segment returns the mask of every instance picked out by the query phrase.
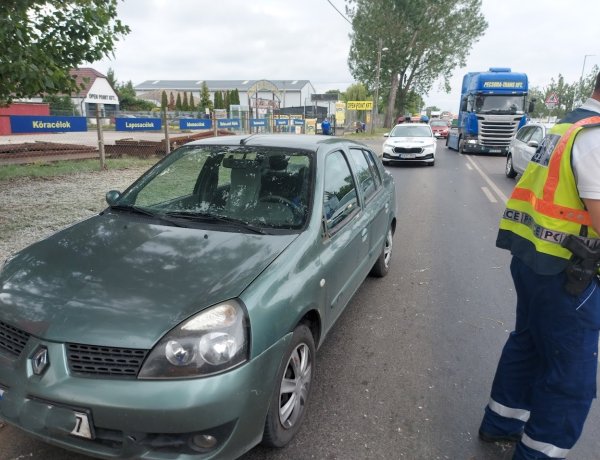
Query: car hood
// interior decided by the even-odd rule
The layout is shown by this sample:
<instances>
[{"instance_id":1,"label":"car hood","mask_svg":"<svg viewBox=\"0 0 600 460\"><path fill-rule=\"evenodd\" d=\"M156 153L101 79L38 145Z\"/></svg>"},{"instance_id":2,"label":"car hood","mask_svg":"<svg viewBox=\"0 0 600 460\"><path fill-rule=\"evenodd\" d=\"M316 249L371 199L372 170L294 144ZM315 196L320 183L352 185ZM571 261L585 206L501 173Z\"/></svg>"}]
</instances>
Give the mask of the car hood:
<instances>
[{"instance_id":1,"label":"car hood","mask_svg":"<svg viewBox=\"0 0 600 460\"><path fill-rule=\"evenodd\" d=\"M391 144L397 146L417 146L421 147L425 144L432 144L434 141L434 139L430 137L425 138L421 137L403 137L401 138L389 137L386 143Z\"/></svg>"},{"instance_id":2,"label":"car hood","mask_svg":"<svg viewBox=\"0 0 600 460\"><path fill-rule=\"evenodd\" d=\"M77 224L23 250L7 263L0 275L0 320L36 336L52 341L138 348L150 348L169 330L191 315L211 305L238 296L298 235L263 235L166 226L117 215L100 215Z\"/></svg>"}]
</instances>

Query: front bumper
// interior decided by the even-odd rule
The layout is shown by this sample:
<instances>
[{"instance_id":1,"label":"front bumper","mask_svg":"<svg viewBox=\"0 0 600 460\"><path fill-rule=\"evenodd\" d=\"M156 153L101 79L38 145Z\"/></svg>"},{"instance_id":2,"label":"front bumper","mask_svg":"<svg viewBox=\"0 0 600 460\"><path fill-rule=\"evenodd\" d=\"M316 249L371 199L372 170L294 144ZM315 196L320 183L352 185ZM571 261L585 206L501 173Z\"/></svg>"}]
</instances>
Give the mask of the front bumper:
<instances>
[{"instance_id":1,"label":"front bumper","mask_svg":"<svg viewBox=\"0 0 600 460\"><path fill-rule=\"evenodd\" d=\"M64 345L31 339L19 357L14 360L0 353L0 418L13 425L47 442L88 455L102 458L177 459L229 459L238 457L260 442L277 370L287 343L292 335L287 335L263 353L242 366L224 374L197 379L177 380L130 380L75 377L69 374ZM30 358L39 345L47 346L50 366L42 376L34 375ZM213 435L218 441L216 448L203 451L196 446L190 447L194 435ZM89 421L91 439L74 435L75 427L80 421L81 413Z\"/></svg>"},{"instance_id":2,"label":"front bumper","mask_svg":"<svg viewBox=\"0 0 600 460\"><path fill-rule=\"evenodd\" d=\"M428 152L430 153L425 152L418 154L410 155L412 154L402 154L386 152L384 150L382 160L385 163L398 163L396 164L405 163L433 163L435 159L434 153Z\"/></svg>"},{"instance_id":3,"label":"front bumper","mask_svg":"<svg viewBox=\"0 0 600 460\"><path fill-rule=\"evenodd\" d=\"M475 143L464 142L464 146L463 148L465 153L473 153L506 155L508 152L508 146L491 146Z\"/></svg>"}]
</instances>

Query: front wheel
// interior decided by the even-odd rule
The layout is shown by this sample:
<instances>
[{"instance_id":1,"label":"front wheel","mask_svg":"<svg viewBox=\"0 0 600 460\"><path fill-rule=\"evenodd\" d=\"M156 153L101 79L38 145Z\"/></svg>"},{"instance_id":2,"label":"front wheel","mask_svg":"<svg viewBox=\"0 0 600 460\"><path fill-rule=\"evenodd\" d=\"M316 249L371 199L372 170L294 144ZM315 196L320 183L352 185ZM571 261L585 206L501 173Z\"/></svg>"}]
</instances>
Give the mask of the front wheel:
<instances>
[{"instance_id":1,"label":"front wheel","mask_svg":"<svg viewBox=\"0 0 600 460\"><path fill-rule=\"evenodd\" d=\"M392 228L390 227L387 232L382 250L379 256L371 270L370 275L377 277L385 277L389 271L391 258L392 254L393 244L393 237Z\"/></svg>"},{"instance_id":2,"label":"front wheel","mask_svg":"<svg viewBox=\"0 0 600 460\"><path fill-rule=\"evenodd\" d=\"M517 172L515 171L513 167L512 156L509 152L507 155L506 161L505 172L506 177L510 178L514 178L517 176Z\"/></svg>"},{"instance_id":3,"label":"front wheel","mask_svg":"<svg viewBox=\"0 0 600 460\"><path fill-rule=\"evenodd\" d=\"M276 386L272 396L265 424L262 443L267 446L274 447L282 447L289 443L298 431L304 416L310 392L315 363L315 347L313 335L307 325L301 323L293 332L292 339L282 360L276 379Z\"/></svg>"}]
</instances>

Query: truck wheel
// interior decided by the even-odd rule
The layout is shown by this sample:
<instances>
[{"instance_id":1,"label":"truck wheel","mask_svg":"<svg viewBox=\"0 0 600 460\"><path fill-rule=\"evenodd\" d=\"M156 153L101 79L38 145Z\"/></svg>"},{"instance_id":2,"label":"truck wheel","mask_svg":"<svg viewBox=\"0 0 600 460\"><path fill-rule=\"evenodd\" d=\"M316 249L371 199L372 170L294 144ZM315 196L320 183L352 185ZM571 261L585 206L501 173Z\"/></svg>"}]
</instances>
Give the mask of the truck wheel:
<instances>
[{"instance_id":1,"label":"truck wheel","mask_svg":"<svg viewBox=\"0 0 600 460\"><path fill-rule=\"evenodd\" d=\"M464 154L465 152L464 146L465 142L464 141L461 136L461 138L459 138L458 147L458 149L459 153Z\"/></svg>"}]
</instances>

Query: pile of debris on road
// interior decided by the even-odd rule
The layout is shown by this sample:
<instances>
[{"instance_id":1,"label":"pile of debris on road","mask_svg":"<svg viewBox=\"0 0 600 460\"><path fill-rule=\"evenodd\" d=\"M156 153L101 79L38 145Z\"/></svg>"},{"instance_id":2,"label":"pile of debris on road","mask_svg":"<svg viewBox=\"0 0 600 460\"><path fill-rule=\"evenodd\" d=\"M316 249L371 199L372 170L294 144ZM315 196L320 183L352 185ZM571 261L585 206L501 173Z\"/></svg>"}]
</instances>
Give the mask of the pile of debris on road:
<instances>
[{"instance_id":1,"label":"pile of debris on road","mask_svg":"<svg viewBox=\"0 0 600 460\"><path fill-rule=\"evenodd\" d=\"M37 158L43 159L50 156L53 157L58 155L65 156L76 154L87 154L91 156L97 156L98 148L84 145L66 144L47 142L27 142L16 144L4 144L0 145L0 159Z\"/></svg>"},{"instance_id":2,"label":"pile of debris on road","mask_svg":"<svg viewBox=\"0 0 600 460\"><path fill-rule=\"evenodd\" d=\"M0 164L31 163L39 161L55 161L63 159L75 159L98 158L99 154L98 146L94 146L37 141L35 142L0 144ZM115 145L104 145L106 157L120 157L124 155L145 158L153 156L164 156L166 152L166 140L154 141L127 139L115 140ZM212 137L216 134L212 130L197 133L169 138L170 150L195 140ZM231 135L235 133L219 129L217 136Z\"/></svg>"},{"instance_id":3,"label":"pile of debris on road","mask_svg":"<svg viewBox=\"0 0 600 460\"><path fill-rule=\"evenodd\" d=\"M156 141L152 141L129 139L121 139L115 141L115 145L105 145L105 152L108 156L115 157L119 157L123 155L134 156L145 158L156 155L161 156L166 155L166 140ZM182 136L170 137L169 142L170 146L170 150L195 140L202 139L215 136L213 131L206 131L198 133ZM218 136L231 135L235 133L225 130L218 130Z\"/></svg>"}]
</instances>

